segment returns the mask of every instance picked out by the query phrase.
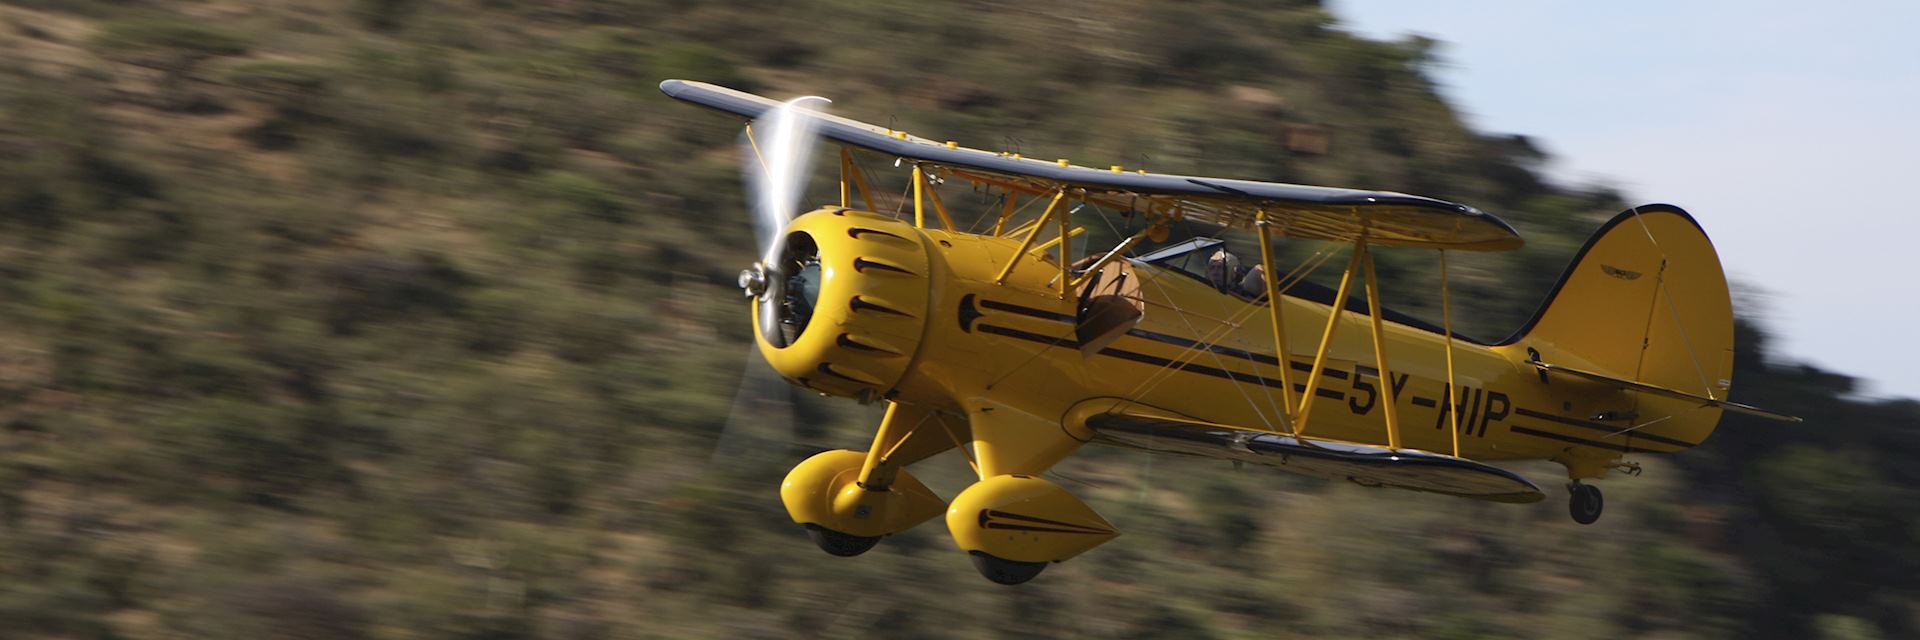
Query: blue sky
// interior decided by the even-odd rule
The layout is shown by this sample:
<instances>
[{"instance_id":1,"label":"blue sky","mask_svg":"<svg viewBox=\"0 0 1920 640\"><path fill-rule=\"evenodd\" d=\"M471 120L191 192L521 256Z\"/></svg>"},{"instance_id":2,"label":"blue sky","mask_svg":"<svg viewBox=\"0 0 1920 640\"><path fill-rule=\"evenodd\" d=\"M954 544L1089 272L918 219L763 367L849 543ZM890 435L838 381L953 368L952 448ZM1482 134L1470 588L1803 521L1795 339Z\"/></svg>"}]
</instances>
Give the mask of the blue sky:
<instances>
[{"instance_id":1,"label":"blue sky","mask_svg":"<svg viewBox=\"0 0 1920 640\"><path fill-rule=\"evenodd\" d=\"M1678 204L1693 213L1712 237L1736 289L1736 306L1761 314L1785 356L1864 378L1867 395L1920 397L1920 267L1920 199L1907 195L1920 165L1920 41L1911 31L1920 23L1920 3L1883 1L1823 3L1770 0L1736 2L1619 0L1607 3L1505 0L1335 0L1330 7L1348 29L1382 39L1416 32L1445 42L1438 75L1445 93L1480 131L1527 134L1556 156L1552 174L1562 183L1602 182L1620 187L1633 200Z\"/></svg>"}]
</instances>

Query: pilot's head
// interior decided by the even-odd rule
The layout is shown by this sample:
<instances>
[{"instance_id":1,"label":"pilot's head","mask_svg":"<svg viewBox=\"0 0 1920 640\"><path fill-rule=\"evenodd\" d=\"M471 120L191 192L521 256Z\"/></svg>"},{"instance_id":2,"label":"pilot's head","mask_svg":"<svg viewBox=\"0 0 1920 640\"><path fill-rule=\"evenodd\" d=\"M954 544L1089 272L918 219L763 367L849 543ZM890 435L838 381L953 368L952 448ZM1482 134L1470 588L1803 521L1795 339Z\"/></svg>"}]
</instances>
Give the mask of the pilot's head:
<instances>
[{"instance_id":1,"label":"pilot's head","mask_svg":"<svg viewBox=\"0 0 1920 640\"><path fill-rule=\"evenodd\" d=\"M1223 248L1219 249L1208 259L1207 274L1209 280L1216 288L1224 291L1238 284L1240 265L1240 260Z\"/></svg>"}]
</instances>

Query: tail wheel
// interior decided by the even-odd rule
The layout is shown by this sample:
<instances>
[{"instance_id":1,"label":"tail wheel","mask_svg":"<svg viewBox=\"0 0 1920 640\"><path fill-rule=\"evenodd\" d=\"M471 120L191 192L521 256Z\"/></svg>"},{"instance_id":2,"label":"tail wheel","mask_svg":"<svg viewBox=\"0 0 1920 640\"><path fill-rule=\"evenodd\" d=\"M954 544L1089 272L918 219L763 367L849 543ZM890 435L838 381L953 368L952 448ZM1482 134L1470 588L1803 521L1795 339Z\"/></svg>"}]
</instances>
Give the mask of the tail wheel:
<instances>
[{"instance_id":1,"label":"tail wheel","mask_svg":"<svg viewBox=\"0 0 1920 640\"><path fill-rule=\"evenodd\" d=\"M1598 520L1603 510L1604 502L1601 490L1597 486L1575 483L1570 488L1569 512L1573 520L1582 525L1591 524Z\"/></svg>"},{"instance_id":2,"label":"tail wheel","mask_svg":"<svg viewBox=\"0 0 1920 640\"><path fill-rule=\"evenodd\" d=\"M980 551L970 551L970 555L975 568L990 581L1004 585L1017 585L1031 580L1045 569L1048 563L1042 562L1022 562L1003 559Z\"/></svg>"},{"instance_id":3,"label":"tail wheel","mask_svg":"<svg viewBox=\"0 0 1920 640\"><path fill-rule=\"evenodd\" d=\"M881 538L877 536L871 537L857 536L833 530L814 524L803 524L810 539L824 551L834 556L849 557L860 555L874 547Z\"/></svg>"}]
</instances>

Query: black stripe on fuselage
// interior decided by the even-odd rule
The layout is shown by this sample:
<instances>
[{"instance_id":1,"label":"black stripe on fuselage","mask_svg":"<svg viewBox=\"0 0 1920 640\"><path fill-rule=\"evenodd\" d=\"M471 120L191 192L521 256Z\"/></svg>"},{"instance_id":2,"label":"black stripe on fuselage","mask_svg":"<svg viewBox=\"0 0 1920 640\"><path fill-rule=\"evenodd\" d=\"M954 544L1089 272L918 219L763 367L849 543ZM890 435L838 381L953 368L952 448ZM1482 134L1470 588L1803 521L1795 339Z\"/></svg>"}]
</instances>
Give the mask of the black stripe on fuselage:
<instances>
[{"instance_id":1,"label":"black stripe on fuselage","mask_svg":"<svg viewBox=\"0 0 1920 640\"><path fill-rule=\"evenodd\" d=\"M1138 338L1191 349L1200 349L1213 353L1237 358L1268 365L1278 365L1279 359L1275 356L1213 344L1203 343L1179 336L1147 331L1135 328L1128 331L1126 335ZM977 303L982 308L1002 311L1035 318L1077 325L1077 318L1070 315L982 298ZM1348 380L1349 374L1344 370L1328 368L1322 373L1328 377L1341 380ZM1311 372L1312 364L1308 362L1289 361L1295 371ZM1377 375L1377 369L1361 365L1363 374Z\"/></svg>"},{"instance_id":2,"label":"black stripe on fuselage","mask_svg":"<svg viewBox=\"0 0 1920 640\"><path fill-rule=\"evenodd\" d=\"M1345 380L1349 377L1347 372L1343 370L1329 368L1323 371L1323 374L1336 379ZM1291 361L1292 368L1297 371L1311 373L1313 367L1310 362L1295 361Z\"/></svg>"},{"instance_id":3,"label":"black stripe on fuselage","mask_svg":"<svg viewBox=\"0 0 1920 640\"><path fill-rule=\"evenodd\" d=\"M1079 320L1073 315L1060 313L1001 302L985 298L979 298L979 305L983 308L1008 312L1047 320L1076 324Z\"/></svg>"},{"instance_id":4,"label":"black stripe on fuselage","mask_svg":"<svg viewBox=\"0 0 1920 640\"><path fill-rule=\"evenodd\" d=\"M1048 346L1063 346L1077 349L1079 345L1078 341L1071 337L1060 337L1056 338L1012 328L983 323L976 326L979 332L1014 338L1042 344Z\"/></svg>"},{"instance_id":5,"label":"black stripe on fuselage","mask_svg":"<svg viewBox=\"0 0 1920 640\"><path fill-rule=\"evenodd\" d=\"M1278 365L1278 357L1212 344L1205 344L1189 339L1177 336L1146 331L1137 328L1128 330L1127 335L1166 344L1194 349L1202 349L1215 353L1269 365Z\"/></svg>"},{"instance_id":6,"label":"black stripe on fuselage","mask_svg":"<svg viewBox=\"0 0 1920 640\"><path fill-rule=\"evenodd\" d=\"M1615 426L1540 412L1524 408L1516 408L1515 413L1521 416L1545 420L1561 424L1608 432L1610 434L1621 434L1633 438L1685 448L1696 447L1697 443L1636 431L1623 431Z\"/></svg>"},{"instance_id":7,"label":"black stripe on fuselage","mask_svg":"<svg viewBox=\"0 0 1920 640\"><path fill-rule=\"evenodd\" d=\"M1282 381L1253 374L1243 373L1188 362L1183 363L1143 353L1109 347L1101 350L1100 355L1161 367L1170 367L1177 370L1211 376L1231 381L1254 383L1273 388L1286 388ZM1053 337L996 325L983 323L976 326L979 332L1018 339L1045 345L1077 349L1080 345L1078 341L1070 337ZM1316 390L1315 396L1335 400L1345 400L1345 394L1339 391L1322 388ZM1296 384L1292 386L1295 392L1304 393L1305 387L1301 384Z\"/></svg>"}]
</instances>

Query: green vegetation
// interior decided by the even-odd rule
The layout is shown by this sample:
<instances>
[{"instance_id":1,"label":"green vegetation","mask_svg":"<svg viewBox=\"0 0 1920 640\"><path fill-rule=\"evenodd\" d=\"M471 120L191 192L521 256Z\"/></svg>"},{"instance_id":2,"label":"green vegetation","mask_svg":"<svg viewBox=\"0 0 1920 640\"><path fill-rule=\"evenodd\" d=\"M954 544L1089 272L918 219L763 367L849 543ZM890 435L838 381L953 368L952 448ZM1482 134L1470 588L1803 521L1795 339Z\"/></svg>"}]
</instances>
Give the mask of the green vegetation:
<instances>
[{"instance_id":1,"label":"green vegetation","mask_svg":"<svg viewBox=\"0 0 1920 640\"><path fill-rule=\"evenodd\" d=\"M786 519L774 493L779 477L813 448L863 446L878 415L873 408L803 399L793 444L747 446L738 460L710 461L738 379L749 326L731 277L752 255L732 146L737 123L659 96L659 79L684 76L777 94L828 94L846 114L929 135L1091 164L1399 190L1475 203L1520 225L1530 248L1514 255L1461 257L1456 292L1471 332L1499 337L1530 311L1590 229L1626 202L1609 188L1551 185L1536 170L1544 157L1526 138L1469 131L1431 85L1436 42L1363 40L1309 0L1168 5L1122 0L1055 8L1025 3L349 0L151 2L14 0L0 7L0 333L0 636L29 638L1184 637L1908 637L1920 632L1919 403L1858 399L1847 376L1770 360L1758 325L1742 322L1736 397L1810 418L1792 429L1730 416L1708 445L1606 485L1611 509L1597 526L1575 526L1558 505L1492 505L1305 481L1272 471L1091 449L1059 470L1127 535L1016 590L981 581L935 522L851 561L819 554ZM1387 255L1390 298L1431 310L1426 255ZM940 458L923 475L948 496L962 484L964 464ZM1301 126L1330 134L1326 153L1287 143ZM947 203L976 215L982 204L950 185ZM903 178L868 158L895 194ZM1557 468L1523 469L1550 487ZM1083 213L1094 239L1113 233Z\"/></svg>"}]
</instances>

